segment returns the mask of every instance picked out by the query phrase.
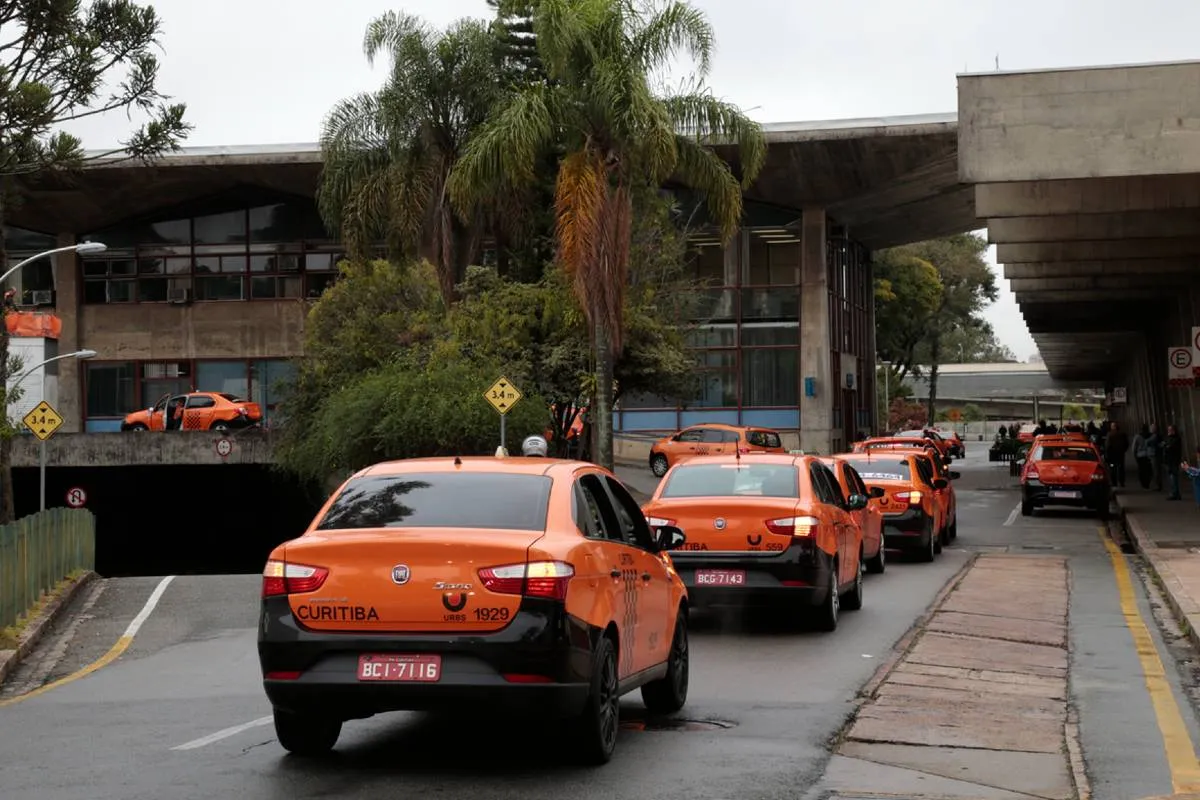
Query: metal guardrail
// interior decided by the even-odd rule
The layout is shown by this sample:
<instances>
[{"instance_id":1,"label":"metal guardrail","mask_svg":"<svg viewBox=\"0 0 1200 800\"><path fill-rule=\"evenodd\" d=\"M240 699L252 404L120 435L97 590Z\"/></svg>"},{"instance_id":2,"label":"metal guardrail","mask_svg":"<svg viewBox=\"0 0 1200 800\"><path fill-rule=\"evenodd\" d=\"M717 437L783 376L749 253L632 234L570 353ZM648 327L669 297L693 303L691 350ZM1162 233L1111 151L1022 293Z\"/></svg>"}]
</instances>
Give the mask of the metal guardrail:
<instances>
[{"instance_id":1,"label":"metal guardrail","mask_svg":"<svg viewBox=\"0 0 1200 800\"><path fill-rule=\"evenodd\" d=\"M21 616L34 607L45 594L75 571L95 569L95 516L86 509L52 508L17 520L0 528L0 630L15 624Z\"/></svg>"}]
</instances>

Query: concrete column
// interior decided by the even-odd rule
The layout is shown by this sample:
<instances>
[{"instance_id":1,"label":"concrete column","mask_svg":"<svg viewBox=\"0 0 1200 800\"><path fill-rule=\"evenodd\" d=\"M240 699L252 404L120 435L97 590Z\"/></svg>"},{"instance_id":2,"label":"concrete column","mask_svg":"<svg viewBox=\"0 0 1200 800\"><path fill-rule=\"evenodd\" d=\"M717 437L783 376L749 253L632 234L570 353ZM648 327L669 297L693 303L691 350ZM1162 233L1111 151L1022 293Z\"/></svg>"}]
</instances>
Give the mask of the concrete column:
<instances>
[{"instance_id":1,"label":"concrete column","mask_svg":"<svg viewBox=\"0 0 1200 800\"><path fill-rule=\"evenodd\" d=\"M77 254L69 252L54 255L55 312L61 321L61 331L58 344L59 352L63 354L76 351L82 348L79 320L82 301L82 286ZM59 388L59 400L57 410L63 417L64 424L60 431L66 433L77 433L83 430L83 409L82 394L84 390L82 367L77 359L65 359L58 362ZM57 239L57 247L68 247L76 244L76 236L72 233L59 233ZM106 354L99 353L97 358L104 359Z\"/></svg>"},{"instance_id":2,"label":"concrete column","mask_svg":"<svg viewBox=\"0 0 1200 800\"><path fill-rule=\"evenodd\" d=\"M824 208L804 208L802 216L802 245L800 317L801 333L800 364L801 368L800 425L800 449L829 455L832 447L832 408L836 386L832 380L826 216ZM815 396L807 397L806 386L810 378L815 382Z\"/></svg>"}]
</instances>

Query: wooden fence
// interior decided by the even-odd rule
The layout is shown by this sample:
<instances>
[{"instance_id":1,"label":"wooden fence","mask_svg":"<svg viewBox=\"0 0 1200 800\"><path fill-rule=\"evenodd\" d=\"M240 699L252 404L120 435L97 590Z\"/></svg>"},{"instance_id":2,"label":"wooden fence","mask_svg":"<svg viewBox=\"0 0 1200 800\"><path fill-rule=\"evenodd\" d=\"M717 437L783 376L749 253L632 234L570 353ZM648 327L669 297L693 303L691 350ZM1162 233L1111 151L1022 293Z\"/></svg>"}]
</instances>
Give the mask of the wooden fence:
<instances>
[{"instance_id":1,"label":"wooden fence","mask_svg":"<svg viewBox=\"0 0 1200 800\"><path fill-rule=\"evenodd\" d=\"M0 630L12 625L25 613L34 607L44 594L75 571L95 569L95 519L91 512L84 509L53 508L21 518L0 528Z\"/></svg>"}]
</instances>

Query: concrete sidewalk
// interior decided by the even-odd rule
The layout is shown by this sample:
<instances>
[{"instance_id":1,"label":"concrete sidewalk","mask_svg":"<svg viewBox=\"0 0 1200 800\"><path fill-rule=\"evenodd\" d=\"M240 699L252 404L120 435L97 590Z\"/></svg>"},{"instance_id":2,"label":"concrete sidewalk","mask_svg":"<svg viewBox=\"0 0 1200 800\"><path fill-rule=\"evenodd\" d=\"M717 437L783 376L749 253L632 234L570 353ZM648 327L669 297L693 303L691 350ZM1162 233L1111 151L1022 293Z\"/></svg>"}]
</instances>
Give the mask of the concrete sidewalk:
<instances>
[{"instance_id":1,"label":"concrete sidewalk","mask_svg":"<svg viewBox=\"0 0 1200 800\"><path fill-rule=\"evenodd\" d=\"M1079 796L1072 761L1081 766L1068 720L1068 576L1065 558L1049 556L985 555L977 558L935 606L925 625L917 630L908 649L867 688L868 698L839 743L825 776L823 788L837 797L880 795L912 797L1069 800Z\"/></svg>"},{"instance_id":2,"label":"concrete sidewalk","mask_svg":"<svg viewBox=\"0 0 1200 800\"><path fill-rule=\"evenodd\" d=\"M1165 493L1127 488L1117 490L1116 503L1121 512L1130 541L1145 558L1162 583L1168 602L1195 647L1200 648L1200 511L1193 498L1190 486L1184 485L1182 501L1167 501Z\"/></svg>"}]
</instances>

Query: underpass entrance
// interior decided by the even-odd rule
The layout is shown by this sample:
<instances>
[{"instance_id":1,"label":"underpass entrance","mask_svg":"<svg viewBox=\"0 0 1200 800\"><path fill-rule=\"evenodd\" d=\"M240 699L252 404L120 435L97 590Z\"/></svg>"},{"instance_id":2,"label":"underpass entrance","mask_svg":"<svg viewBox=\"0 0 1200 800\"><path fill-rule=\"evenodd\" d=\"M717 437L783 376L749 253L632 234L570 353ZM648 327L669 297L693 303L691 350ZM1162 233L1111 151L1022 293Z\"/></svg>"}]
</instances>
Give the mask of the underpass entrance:
<instances>
[{"instance_id":1,"label":"underpass entrance","mask_svg":"<svg viewBox=\"0 0 1200 800\"><path fill-rule=\"evenodd\" d=\"M74 499L96 515L96 571L104 577L149 575L254 573L260 571L271 549L281 542L298 536L310 523L326 497L318 486L305 484L266 465L191 466L53 467L47 469L46 507L67 507L69 491L79 489ZM14 468L13 479L16 516L21 517L38 511L39 477L37 468Z\"/></svg>"}]
</instances>

